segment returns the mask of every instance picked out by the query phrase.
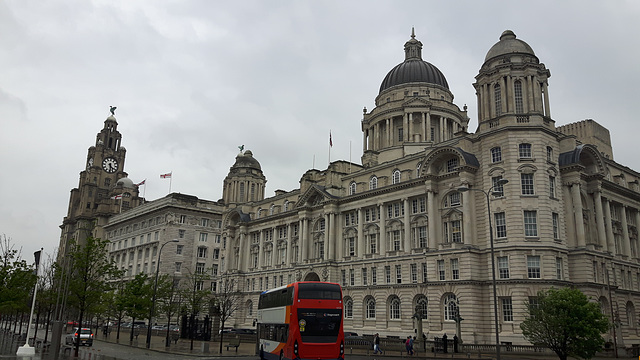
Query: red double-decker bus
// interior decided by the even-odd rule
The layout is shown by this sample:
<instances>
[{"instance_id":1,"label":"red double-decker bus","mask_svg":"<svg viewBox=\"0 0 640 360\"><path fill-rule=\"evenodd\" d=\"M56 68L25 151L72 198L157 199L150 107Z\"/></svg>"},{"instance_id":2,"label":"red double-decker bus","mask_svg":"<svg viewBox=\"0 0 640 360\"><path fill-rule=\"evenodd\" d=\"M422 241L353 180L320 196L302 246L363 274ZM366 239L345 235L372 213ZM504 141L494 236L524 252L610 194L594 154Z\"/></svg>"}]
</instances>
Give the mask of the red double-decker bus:
<instances>
[{"instance_id":1,"label":"red double-decker bus","mask_svg":"<svg viewBox=\"0 0 640 360\"><path fill-rule=\"evenodd\" d=\"M342 323L343 313L342 291L339 284L323 282L297 282L288 285L263 292L260 296L258 307L258 351L262 360L285 360L329 359L344 360L344 336Z\"/></svg>"}]
</instances>

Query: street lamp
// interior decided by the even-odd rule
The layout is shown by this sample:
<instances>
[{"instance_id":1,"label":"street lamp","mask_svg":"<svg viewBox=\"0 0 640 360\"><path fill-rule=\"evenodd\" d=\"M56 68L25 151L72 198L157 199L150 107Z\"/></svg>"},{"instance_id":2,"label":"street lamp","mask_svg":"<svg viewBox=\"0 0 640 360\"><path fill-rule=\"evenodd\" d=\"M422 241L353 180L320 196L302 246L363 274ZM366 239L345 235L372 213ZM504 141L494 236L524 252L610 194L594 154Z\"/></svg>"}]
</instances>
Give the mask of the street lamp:
<instances>
[{"instance_id":1,"label":"street lamp","mask_svg":"<svg viewBox=\"0 0 640 360\"><path fill-rule=\"evenodd\" d=\"M491 259L492 275L493 299L496 346L496 360L501 360L500 351L500 344L498 322L499 324L498 316L497 293L497 289L495 267L495 255L493 234L492 223L491 219L492 215L490 207L490 194L496 194L503 195L502 186L508 182L508 179L498 179L490 189L486 191L480 189L470 188L465 186L457 188L459 192L473 191L478 191L483 193L486 197L490 234L489 232ZM497 188L501 191L493 191Z\"/></svg>"},{"instance_id":2,"label":"street lamp","mask_svg":"<svg viewBox=\"0 0 640 360\"><path fill-rule=\"evenodd\" d=\"M162 250L164 246L170 243L175 243L180 241L178 239L174 239L166 242L162 244L158 252L157 265L155 276L155 280L153 293L152 300L149 317L149 322L147 330L146 347L147 349L150 348L151 339L151 335L152 319L155 309L156 297L157 291L160 262ZM168 327L166 331L169 331Z\"/></svg>"}]
</instances>

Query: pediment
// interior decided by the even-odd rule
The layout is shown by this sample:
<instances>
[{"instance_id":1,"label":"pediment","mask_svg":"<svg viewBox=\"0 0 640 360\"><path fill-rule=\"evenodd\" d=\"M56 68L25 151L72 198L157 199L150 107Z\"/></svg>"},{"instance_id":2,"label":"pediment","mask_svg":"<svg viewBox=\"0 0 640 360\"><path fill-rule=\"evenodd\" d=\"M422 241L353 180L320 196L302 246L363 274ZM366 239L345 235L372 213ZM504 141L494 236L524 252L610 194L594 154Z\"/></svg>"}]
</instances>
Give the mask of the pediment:
<instances>
[{"instance_id":1,"label":"pediment","mask_svg":"<svg viewBox=\"0 0 640 360\"><path fill-rule=\"evenodd\" d=\"M324 187L316 185L312 185L309 189L307 189L296 204L296 208L300 208L317 206L321 205L326 202L334 199L334 197L327 192Z\"/></svg>"}]
</instances>

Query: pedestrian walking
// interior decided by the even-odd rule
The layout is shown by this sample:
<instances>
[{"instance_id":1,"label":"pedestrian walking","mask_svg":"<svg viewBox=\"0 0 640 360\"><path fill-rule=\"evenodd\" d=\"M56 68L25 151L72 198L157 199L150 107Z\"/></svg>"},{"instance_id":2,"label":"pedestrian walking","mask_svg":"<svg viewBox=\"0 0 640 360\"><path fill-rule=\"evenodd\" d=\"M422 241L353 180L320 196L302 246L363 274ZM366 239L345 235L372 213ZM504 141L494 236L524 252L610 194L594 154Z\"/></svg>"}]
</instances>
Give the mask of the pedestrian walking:
<instances>
[{"instance_id":1,"label":"pedestrian walking","mask_svg":"<svg viewBox=\"0 0 640 360\"><path fill-rule=\"evenodd\" d=\"M412 344L412 340L411 336L408 336L405 342L405 345L407 352L408 355L413 355Z\"/></svg>"},{"instance_id":2,"label":"pedestrian walking","mask_svg":"<svg viewBox=\"0 0 640 360\"><path fill-rule=\"evenodd\" d=\"M380 340L379 335L377 332L374 336L373 345L373 353L374 355L378 353L382 354L382 351L380 347Z\"/></svg>"}]
</instances>

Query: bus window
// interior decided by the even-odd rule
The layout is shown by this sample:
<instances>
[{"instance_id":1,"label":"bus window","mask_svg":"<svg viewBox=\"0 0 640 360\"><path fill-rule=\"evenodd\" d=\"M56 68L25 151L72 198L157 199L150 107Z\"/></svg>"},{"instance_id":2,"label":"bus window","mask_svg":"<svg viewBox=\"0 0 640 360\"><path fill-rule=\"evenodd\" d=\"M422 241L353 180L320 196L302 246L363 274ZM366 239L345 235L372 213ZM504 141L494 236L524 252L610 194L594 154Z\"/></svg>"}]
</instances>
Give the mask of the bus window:
<instances>
[{"instance_id":1,"label":"bus window","mask_svg":"<svg viewBox=\"0 0 640 360\"><path fill-rule=\"evenodd\" d=\"M341 290L338 284L323 283L300 283L298 286L298 299L322 299L337 300L341 300Z\"/></svg>"}]
</instances>

